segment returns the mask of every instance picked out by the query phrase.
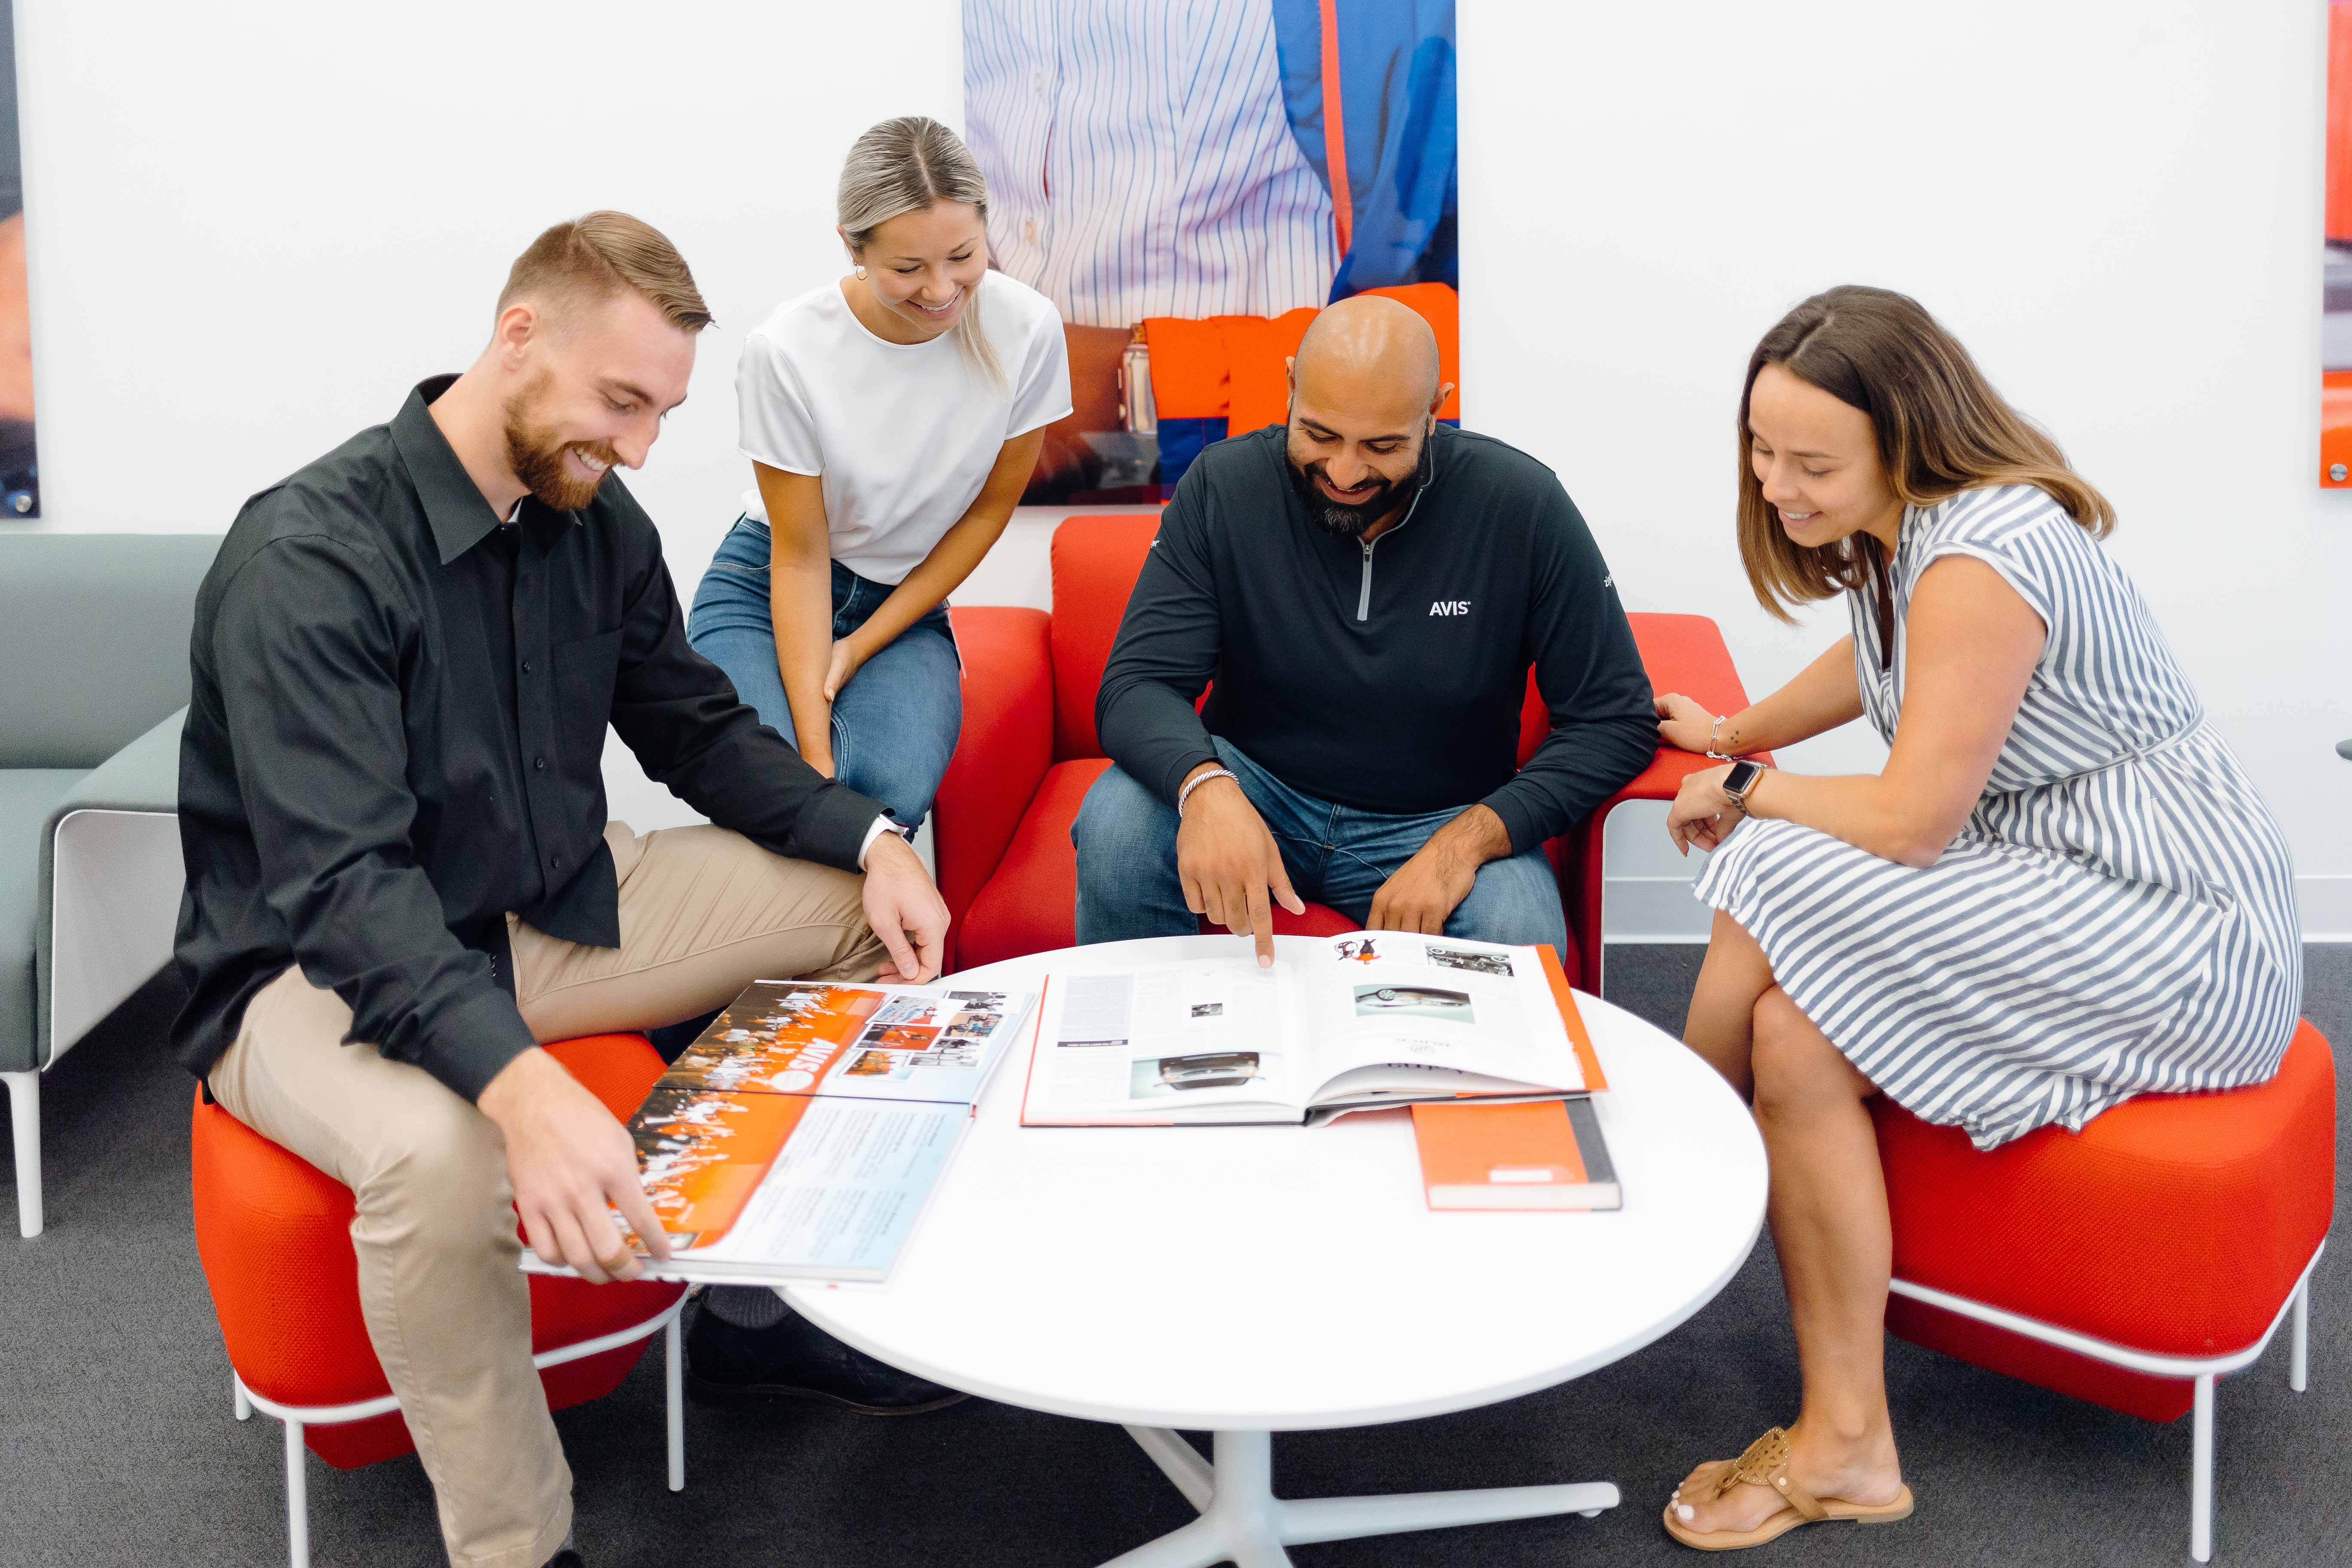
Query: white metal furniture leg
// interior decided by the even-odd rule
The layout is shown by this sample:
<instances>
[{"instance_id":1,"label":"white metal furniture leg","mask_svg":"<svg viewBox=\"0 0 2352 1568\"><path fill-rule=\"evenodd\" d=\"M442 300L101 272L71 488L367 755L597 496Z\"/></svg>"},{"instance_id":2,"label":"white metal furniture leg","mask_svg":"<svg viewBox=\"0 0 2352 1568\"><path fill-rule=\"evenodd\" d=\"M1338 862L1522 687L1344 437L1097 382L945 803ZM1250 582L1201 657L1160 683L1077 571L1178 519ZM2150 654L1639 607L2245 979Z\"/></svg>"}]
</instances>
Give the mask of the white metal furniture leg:
<instances>
[{"instance_id":1,"label":"white metal furniture leg","mask_svg":"<svg viewBox=\"0 0 2352 1568\"><path fill-rule=\"evenodd\" d=\"M9 1097L18 1199L20 1236L27 1239L39 1236L44 1225L39 1116L39 1075L38 1070L0 1072L6 1082Z\"/></svg>"},{"instance_id":2,"label":"white metal furniture leg","mask_svg":"<svg viewBox=\"0 0 2352 1568\"><path fill-rule=\"evenodd\" d=\"M254 1409L239 1377L232 1373L233 1410L236 1421L243 1422L249 1420Z\"/></svg>"},{"instance_id":3,"label":"white metal furniture leg","mask_svg":"<svg viewBox=\"0 0 2352 1568\"><path fill-rule=\"evenodd\" d=\"M2193 1415L2191 1556L2199 1563L2210 1561L2211 1553L2211 1497L2213 1472L2213 1415L2215 1375L2209 1373L2195 1379Z\"/></svg>"},{"instance_id":4,"label":"white metal furniture leg","mask_svg":"<svg viewBox=\"0 0 2352 1568\"><path fill-rule=\"evenodd\" d=\"M2294 1302L2291 1331L2290 1389L2297 1393L2305 1392L2307 1385L2309 1298L2309 1277L2307 1272L2298 1285Z\"/></svg>"},{"instance_id":5,"label":"white metal furniture leg","mask_svg":"<svg viewBox=\"0 0 2352 1568\"><path fill-rule=\"evenodd\" d=\"M671 1313L665 1330L666 1422L668 1469L668 1489L673 1491L682 1490L685 1484L685 1455L682 1405L682 1341L678 1312Z\"/></svg>"},{"instance_id":6,"label":"white metal furniture leg","mask_svg":"<svg viewBox=\"0 0 2352 1568\"><path fill-rule=\"evenodd\" d=\"M287 1419L283 1424L285 1440L289 1562L290 1568L309 1568L304 1426L299 1420Z\"/></svg>"},{"instance_id":7,"label":"white metal furniture leg","mask_svg":"<svg viewBox=\"0 0 2352 1568\"><path fill-rule=\"evenodd\" d=\"M1203 1515L1182 1529L1114 1559L1106 1568L1201 1568L1229 1562L1240 1568L1286 1568L1288 1545L1571 1512L1591 1517L1620 1501L1618 1489L1606 1482L1288 1501L1275 1498L1271 1489L1271 1439L1268 1432L1219 1432L1213 1435L1213 1463L1204 1463L1177 1432L1129 1426L1126 1429Z\"/></svg>"}]
</instances>

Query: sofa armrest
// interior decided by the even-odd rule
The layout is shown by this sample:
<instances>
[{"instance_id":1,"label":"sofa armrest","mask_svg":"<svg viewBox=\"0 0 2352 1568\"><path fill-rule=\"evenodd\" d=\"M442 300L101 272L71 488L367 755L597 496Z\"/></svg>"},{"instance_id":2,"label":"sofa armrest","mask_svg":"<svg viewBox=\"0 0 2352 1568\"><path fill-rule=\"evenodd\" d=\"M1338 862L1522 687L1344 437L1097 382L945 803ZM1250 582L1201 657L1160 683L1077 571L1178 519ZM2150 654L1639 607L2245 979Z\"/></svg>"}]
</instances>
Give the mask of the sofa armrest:
<instances>
[{"instance_id":1,"label":"sofa armrest","mask_svg":"<svg viewBox=\"0 0 2352 1568\"><path fill-rule=\"evenodd\" d=\"M935 799L934 813L938 884L954 921L960 924L980 889L994 872L1053 761L1054 700L1047 615L1036 609L999 606L953 608L950 618L963 663L963 713L959 742ZM950 927L947 967L953 969L956 931Z\"/></svg>"},{"instance_id":2,"label":"sofa armrest","mask_svg":"<svg viewBox=\"0 0 2352 1568\"><path fill-rule=\"evenodd\" d=\"M1661 744L1640 773L1602 803L1572 832L1562 873L1581 948L1584 973L1579 986L1595 994L1600 991L1602 951L1603 852L1606 819L1618 805L1635 800L1673 800L1688 774L1722 765L1704 755ZM1749 701L1717 626L1708 617L1690 615L1632 614L1628 617L1654 693L1678 692L1705 705L1714 714L1730 714L1747 707ZM1758 760L1770 762L1769 752L1759 752Z\"/></svg>"},{"instance_id":3,"label":"sofa armrest","mask_svg":"<svg viewBox=\"0 0 2352 1568\"><path fill-rule=\"evenodd\" d=\"M134 919L112 924L107 962L112 976L97 982L100 997L136 987L170 959L170 929L176 919L179 898L176 827L153 823L153 817L176 816L180 744L187 711L184 706L123 747L85 777L52 809L41 830L35 937L36 1058L45 1063L73 1040L52 1040L53 992L58 977L52 915L56 908L56 864L59 826L77 812L142 813L147 819L139 845L117 868L126 888L136 889Z\"/></svg>"},{"instance_id":4,"label":"sofa armrest","mask_svg":"<svg viewBox=\"0 0 2352 1568\"><path fill-rule=\"evenodd\" d=\"M188 710L184 706L123 747L79 782L52 815L52 822L71 810L98 809L176 813L181 740Z\"/></svg>"}]
</instances>

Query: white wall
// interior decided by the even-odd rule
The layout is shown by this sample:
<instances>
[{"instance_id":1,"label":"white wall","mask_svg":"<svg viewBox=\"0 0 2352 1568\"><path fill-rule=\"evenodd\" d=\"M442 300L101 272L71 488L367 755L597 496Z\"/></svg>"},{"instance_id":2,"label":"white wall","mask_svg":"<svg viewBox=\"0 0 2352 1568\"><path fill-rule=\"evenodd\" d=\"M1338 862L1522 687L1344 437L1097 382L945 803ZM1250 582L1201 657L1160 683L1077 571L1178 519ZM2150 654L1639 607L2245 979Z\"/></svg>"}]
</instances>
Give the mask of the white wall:
<instances>
[{"instance_id":1,"label":"white wall","mask_svg":"<svg viewBox=\"0 0 2352 1568\"><path fill-rule=\"evenodd\" d=\"M2131 5L2003 0L1946 7L1856 0L1782 0L1778 4L1464 5L1461 24L1465 419L1555 465L1596 531L1630 608L1704 612L1722 625L1751 694L1769 689L1843 630L1842 608L1813 616L1801 635L1775 629L1747 592L1731 537L1736 400L1748 351L1784 310L1822 287L1859 280L1912 292L1958 334L2009 398L2049 427L2123 516L2110 547L2142 585L2208 705L2291 837L2311 932L2352 936L2352 769L2331 752L2352 727L2352 496L2316 488L2323 16L2319 1L2141 0ZM1784 761L1820 771L1868 765L1875 750L1857 735L1791 749Z\"/></svg>"},{"instance_id":2,"label":"white wall","mask_svg":"<svg viewBox=\"0 0 2352 1568\"><path fill-rule=\"evenodd\" d=\"M1730 542L1730 418L1747 349L1790 303L1833 281L1867 280L1915 292L1959 332L2010 397L2049 426L2124 512L2113 546L2147 591L2215 715L2290 831L2313 932L2352 935L2351 772L2329 748L2352 731L2352 494L2315 489L2322 5L2147 0L2133 6L2003 0L1938 8L1847 0L1664 6L1465 4L1462 24L1465 378L1469 421L1554 463L1594 526L1632 608L1701 611L1718 619L1752 691L1769 689L1838 631L1835 613L1782 631L1748 599ZM918 110L961 122L955 0L916 0L887 14L752 2L703 5L662 19L622 4L143 6L16 0L46 528L220 530L245 495L393 411L413 381L472 358L507 262L545 222L597 205L623 206L665 227L690 259L722 325L704 340L692 393L633 487L663 524L682 592L690 593L742 489L730 381L740 335L777 300L832 274L831 186L848 140L884 115ZM1020 521L962 600L1042 603L1046 520ZM1612 931L1669 935L1693 909L1668 879L1612 889ZM1651 819L1612 824L1618 873L1681 879ZM1858 733L1794 749L1785 760L1819 770L1872 766L1876 749ZM675 808L619 768L614 806L646 826Z\"/></svg>"},{"instance_id":3,"label":"white wall","mask_svg":"<svg viewBox=\"0 0 2352 1568\"><path fill-rule=\"evenodd\" d=\"M832 189L855 134L888 114L924 111L961 124L959 11L955 0L907 0L882 20L859 8L746 0L661 11L604 0L553 5L423 0L363 5L97 5L79 0L16 0L45 525L68 530L223 530L245 497L366 426L389 418L415 380L469 363L488 337L493 301L513 257L547 224L599 206L621 207L656 224L681 247L720 324L703 339L690 395L632 488L662 522L688 589L733 517L749 469L734 450L733 369L742 334L779 301L836 274Z\"/></svg>"}]
</instances>

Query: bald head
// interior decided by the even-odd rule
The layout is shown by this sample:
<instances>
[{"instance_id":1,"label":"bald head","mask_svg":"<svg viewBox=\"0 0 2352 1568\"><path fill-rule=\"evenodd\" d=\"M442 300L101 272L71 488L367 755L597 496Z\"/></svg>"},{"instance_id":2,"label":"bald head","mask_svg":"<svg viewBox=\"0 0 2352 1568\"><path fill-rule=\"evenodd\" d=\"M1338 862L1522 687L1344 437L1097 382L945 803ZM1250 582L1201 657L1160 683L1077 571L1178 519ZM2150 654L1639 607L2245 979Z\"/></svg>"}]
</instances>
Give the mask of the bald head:
<instances>
[{"instance_id":1,"label":"bald head","mask_svg":"<svg viewBox=\"0 0 2352 1568\"><path fill-rule=\"evenodd\" d=\"M1318 405L1369 414L1394 408L1424 414L1435 403L1441 372L1437 341L1425 319L1395 299L1375 295L1359 295L1332 304L1318 314L1303 337L1294 363L1294 388Z\"/></svg>"},{"instance_id":2,"label":"bald head","mask_svg":"<svg viewBox=\"0 0 2352 1568\"><path fill-rule=\"evenodd\" d=\"M1292 363L1286 450L1293 475L1314 522L1335 535L1369 540L1396 523L1423 477L1422 467L1434 415L1450 388L1442 384L1438 347L1432 329L1419 314L1391 298L1364 294L1328 306L1311 323Z\"/></svg>"}]
</instances>

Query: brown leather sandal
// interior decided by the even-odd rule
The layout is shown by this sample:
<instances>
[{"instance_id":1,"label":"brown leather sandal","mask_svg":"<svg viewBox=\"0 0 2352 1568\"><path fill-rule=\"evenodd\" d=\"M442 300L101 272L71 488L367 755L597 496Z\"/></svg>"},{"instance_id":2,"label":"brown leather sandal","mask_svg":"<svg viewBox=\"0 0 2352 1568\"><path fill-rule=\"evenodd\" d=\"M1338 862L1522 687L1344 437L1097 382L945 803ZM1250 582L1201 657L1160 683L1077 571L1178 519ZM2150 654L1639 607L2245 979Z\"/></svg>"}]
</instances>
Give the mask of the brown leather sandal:
<instances>
[{"instance_id":1,"label":"brown leather sandal","mask_svg":"<svg viewBox=\"0 0 2352 1568\"><path fill-rule=\"evenodd\" d=\"M1745 1483L1769 1487L1790 1505L1748 1531L1694 1531L1675 1517L1680 1499L1679 1487L1661 1517L1666 1531L1681 1543L1701 1551L1737 1550L1761 1544L1807 1523L1843 1520L1862 1524L1892 1523L1912 1514L1915 1500L1906 1484L1891 1503L1864 1506L1836 1499L1816 1499L1787 1472L1790 1457L1788 1436L1783 1428L1770 1428L1718 1475L1713 1484L1713 1501Z\"/></svg>"}]
</instances>

